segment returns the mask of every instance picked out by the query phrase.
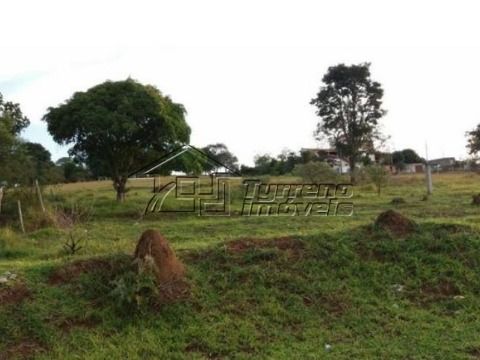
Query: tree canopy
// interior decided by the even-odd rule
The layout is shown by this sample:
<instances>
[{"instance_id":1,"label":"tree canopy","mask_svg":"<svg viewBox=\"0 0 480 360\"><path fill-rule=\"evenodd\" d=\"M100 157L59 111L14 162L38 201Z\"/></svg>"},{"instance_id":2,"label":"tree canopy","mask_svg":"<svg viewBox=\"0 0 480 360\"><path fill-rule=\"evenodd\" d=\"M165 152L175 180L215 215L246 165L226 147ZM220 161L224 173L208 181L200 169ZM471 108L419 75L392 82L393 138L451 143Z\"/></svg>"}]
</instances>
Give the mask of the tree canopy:
<instances>
[{"instance_id":1,"label":"tree canopy","mask_svg":"<svg viewBox=\"0 0 480 360\"><path fill-rule=\"evenodd\" d=\"M351 179L354 183L355 166L363 151L372 150L374 140L379 139L380 135L378 127L378 120L386 113L382 108L383 91L381 84L371 79L370 64L366 63L348 66L343 63L329 68L322 80L324 84L311 102L317 109L316 113L321 119L317 126L315 133L318 139L325 137L334 145L341 155L349 160Z\"/></svg>"},{"instance_id":2,"label":"tree canopy","mask_svg":"<svg viewBox=\"0 0 480 360\"><path fill-rule=\"evenodd\" d=\"M404 164L408 164L419 163L426 161L418 155L415 150L411 149L405 149L398 151L394 151L392 154L392 160L393 164L399 167L403 167Z\"/></svg>"},{"instance_id":3,"label":"tree canopy","mask_svg":"<svg viewBox=\"0 0 480 360\"><path fill-rule=\"evenodd\" d=\"M0 179L1 185L7 184L26 183L33 175L27 152L19 135L22 130L30 124L29 119L23 115L19 104L4 100L3 96L0 92Z\"/></svg>"},{"instance_id":4,"label":"tree canopy","mask_svg":"<svg viewBox=\"0 0 480 360\"><path fill-rule=\"evenodd\" d=\"M473 155L478 153L480 150L480 123L476 128L471 131L467 132L467 138L468 140L467 147L469 151L469 154Z\"/></svg>"},{"instance_id":5,"label":"tree canopy","mask_svg":"<svg viewBox=\"0 0 480 360\"><path fill-rule=\"evenodd\" d=\"M30 123L29 119L22 112L19 104L8 101L4 101L2 93L0 93L0 122L6 130L7 129L12 135L19 135L21 131L27 127Z\"/></svg>"},{"instance_id":6,"label":"tree canopy","mask_svg":"<svg viewBox=\"0 0 480 360\"><path fill-rule=\"evenodd\" d=\"M56 142L63 144L74 144L69 153L80 161L100 167L111 176L118 200L123 200L126 189L126 182L131 172L182 143L189 143L190 129L185 120L186 111L183 105L173 102L169 97L164 95L154 86L142 84L129 78L123 81L107 81L84 92L77 92L64 103L56 107L50 107L42 119L47 122L48 130Z\"/></svg>"},{"instance_id":7,"label":"tree canopy","mask_svg":"<svg viewBox=\"0 0 480 360\"><path fill-rule=\"evenodd\" d=\"M215 144L211 144L201 149L203 152L220 163L233 170L238 170L238 161L237 157L230 152L225 144L221 143L217 143ZM210 171L218 167L218 165L208 161L203 164L203 169L206 171Z\"/></svg>"}]
</instances>

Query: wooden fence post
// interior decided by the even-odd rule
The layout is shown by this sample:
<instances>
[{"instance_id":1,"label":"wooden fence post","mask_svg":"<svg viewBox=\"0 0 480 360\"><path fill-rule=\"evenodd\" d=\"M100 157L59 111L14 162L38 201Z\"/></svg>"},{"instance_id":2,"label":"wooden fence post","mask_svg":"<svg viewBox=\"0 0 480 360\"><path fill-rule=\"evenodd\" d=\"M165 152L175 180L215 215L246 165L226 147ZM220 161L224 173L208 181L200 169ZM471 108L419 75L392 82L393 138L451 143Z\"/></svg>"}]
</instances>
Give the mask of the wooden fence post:
<instances>
[{"instance_id":1,"label":"wooden fence post","mask_svg":"<svg viewBox=\"0 0 480 360\"><path fill-rule=\"evenodd\" d=\"M38 181L38 179L36 179L35 182L36 190L39 200L43 213L45 213L45 208L42 195L40 189Z\"/></svg>"},{"instance_id":2,"label":"wooden fence post","mask_svg":"<svg viewBox=\"0 0 480 360\"><path fill-rule=\"evenodd\" d=\"M3 190L3 186L1 186L0 189L0 213L1 215L2 207L2 201L4 192Z\"/></svg>"},{"instance_id":3,"label":"wooden fence post","mask_svg":"<svg viewBox=\"0 0 480 360\"><path fill-rule=\"evenodd\" d=\"M17 200L18 211L20 222L22 232L25 233L25 229L24 224L22 211L21 207L21 203L20 200Z\"/></svg>"}]
</instances>

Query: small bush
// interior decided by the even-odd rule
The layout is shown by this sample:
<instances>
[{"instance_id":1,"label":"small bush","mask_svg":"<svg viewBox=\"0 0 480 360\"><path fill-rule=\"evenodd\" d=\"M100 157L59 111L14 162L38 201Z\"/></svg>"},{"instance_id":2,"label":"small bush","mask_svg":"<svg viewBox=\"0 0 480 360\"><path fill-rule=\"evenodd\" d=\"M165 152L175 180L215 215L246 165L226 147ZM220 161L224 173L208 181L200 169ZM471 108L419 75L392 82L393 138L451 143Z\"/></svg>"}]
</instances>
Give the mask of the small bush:
<instances>
[{"instance_id":1,"label":"small bush","mask_svg":"<svg viewBox=\"0 0 480 360\"><path fill-rule=\"evenodd\" d=\"M152 305L158 296L158 288L155 281L155 276L150 272L136 272L132 270L123 273L112 281L112 289L108 295L114 304L114 307L121 311L138 310L147 305Z\"/></svg>"},{"instance_id":2,"label":"small bush","mask_svg":"<svg viewBox=\"0 0 480 360\"><path fill-rule=\"evenodd\" d=\"M404 204L407 202L401 197L394 197L396 198L392 198L391 202L389 202L393 205L397 205Z\"/></svg>"},{"instance_id":3,"label":"small bush","mask_svg":"<svg viewBox=\"0 0 480 360\"><path fill-rule=\"evenodd\" d=\"M354 173L356 185L371 185L370 177L369 176L367 172L365 167L360 167L362 168L356 168L354 171Z\"/></svg>"},{"instance_id":4,"label":"small bush","mask_svg":"<svg viewBox=\"0 0 480 360\"><path fill-rule=\"evenodd\" d=\"M71 230L67 233L67 237L63 245L64 250L70 255L76 255L84 246L86 242L86 238L77 231Z\"/></svg>"},{"instance_id":5,"label":"small bush","mask_svg":"<svg viewBox=\"0 0 480 360\"><path fill-rule=\"evenodd\" d=\"M62 206L57 206L54 211L55 213L56 225L60 228L70 228L78 224L83 222L87 222L92 217L93 213L93 205L85 206L75 202L71 202L70 204L65 204Z\"/></svg>"},{"instance_id":6,"label":"small bush","mask_svg":"<svg viewBox=\"0 0 480 360\"><path fill-rule=\"evenodd\" d=\"M370 181L373 183L376 188L378 196L379 194L380 196L382 188L386 186L388 182L389 178L389 174L385 168L382 165L374 164L366 167L365 170L368 175Z\"/></svg>"}]
</instances>

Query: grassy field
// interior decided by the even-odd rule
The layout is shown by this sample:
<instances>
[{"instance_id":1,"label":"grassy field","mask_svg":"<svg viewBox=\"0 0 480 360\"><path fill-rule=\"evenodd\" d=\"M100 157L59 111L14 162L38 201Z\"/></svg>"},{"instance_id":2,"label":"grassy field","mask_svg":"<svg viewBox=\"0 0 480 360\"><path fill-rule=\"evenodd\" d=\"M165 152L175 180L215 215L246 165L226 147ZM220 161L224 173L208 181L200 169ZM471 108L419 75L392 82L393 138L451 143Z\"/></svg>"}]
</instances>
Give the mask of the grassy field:
<instances>
[{"instance_id":1,"label":"grassy field","mask_svg":"<svg viewBox=\"0 0 480 360\"><path fill-rule=\"evenodd\" d=\"M395 176L380 197L370 185L355 186L353 199L355 208L353 217L241 217L235 211L231 217L201 217L189 215L157 214L140 217L151 194L151 181L132 180L126 203L116 203L110 182L80 183L47 188L44 192L48 206L77 206L90 214L71 231L51 226L35 229L26 221L28 232L22 236L16 227L0 229L0 276L8 271L18 276L0 287L0 358L77 359L228 359L232 358L311 359L467 359L480 357L480 208L471 205L471 196L479 192L480 175L475 174L433 174L434 194L426 201L422 200L425 190L423 176ZM156 228L168 239L188 270L189 296L159 307L125 305L116 275L123 271L142 231ZM418 226L411 234L401 237L371 226L379 213L392 208L414 220ZM83 248L75 255L67 255L62 245L70 234L83 240ZM242 188L239 182L233 185L234 200L241 198ZM390 204L393 197L403 197L405 204ZM288 182L296 179L279 178L270 181ZM84 259L77 268L70 264Z\"/></svg>"}]
</instances>

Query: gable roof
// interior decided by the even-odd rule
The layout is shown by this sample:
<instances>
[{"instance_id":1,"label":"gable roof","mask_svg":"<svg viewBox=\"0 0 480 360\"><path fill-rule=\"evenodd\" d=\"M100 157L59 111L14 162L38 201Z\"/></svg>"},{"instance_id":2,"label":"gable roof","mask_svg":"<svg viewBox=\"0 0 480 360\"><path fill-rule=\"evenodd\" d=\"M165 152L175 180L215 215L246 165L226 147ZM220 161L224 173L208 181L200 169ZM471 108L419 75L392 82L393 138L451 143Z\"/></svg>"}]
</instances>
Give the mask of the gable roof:
<instances>
[{"instance_id":1,"label":"gable roof","mask_svg":"<svg viewBox=\"0 0 480 360\"><path fill-rule=\"evenodd\" d=\"M237 170L225 165L203 151L189 144L185 144L178 147L172 151L166 154L152 162L133 172L129 176L147 175L153 172L153 171L170 162L174 159L183 154L189 152L203 157L218 167L222 167L228 171L221 173L223 174L228 174L238 176L242 176Z\"/></svg>"}]
</instances>

